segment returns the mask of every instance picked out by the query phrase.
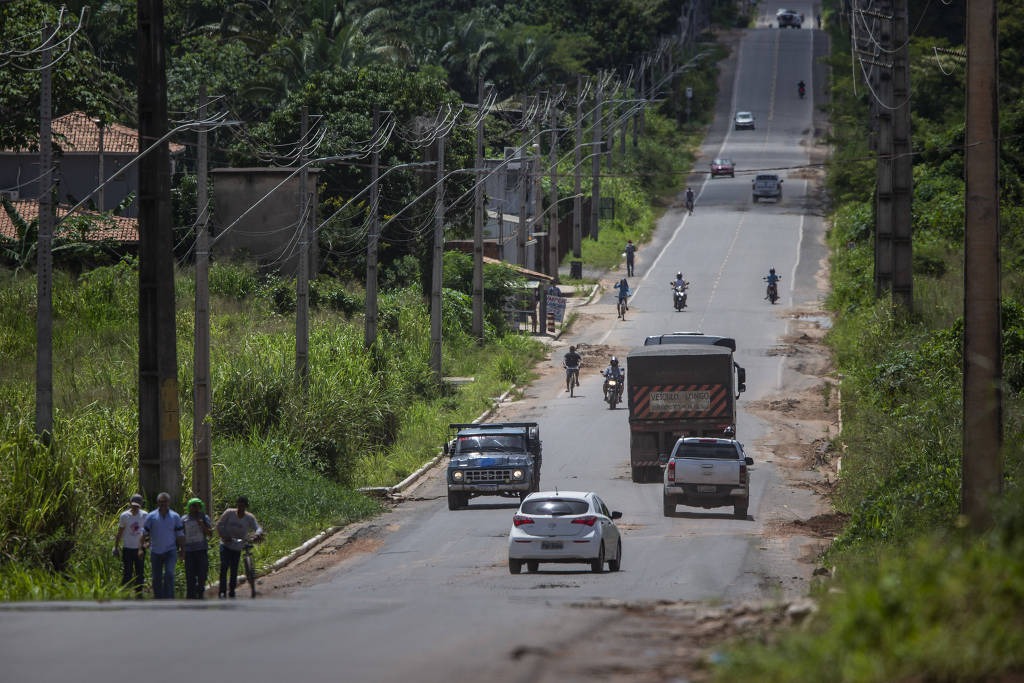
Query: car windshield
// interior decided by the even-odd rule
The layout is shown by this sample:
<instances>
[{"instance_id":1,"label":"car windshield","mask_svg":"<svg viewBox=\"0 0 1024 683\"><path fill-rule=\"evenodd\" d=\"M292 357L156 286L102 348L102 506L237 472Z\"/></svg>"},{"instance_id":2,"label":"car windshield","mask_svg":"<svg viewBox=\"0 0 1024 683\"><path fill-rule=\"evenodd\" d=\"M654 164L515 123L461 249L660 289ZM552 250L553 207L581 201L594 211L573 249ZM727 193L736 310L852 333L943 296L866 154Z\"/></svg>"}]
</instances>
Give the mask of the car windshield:
<instances>
[{"instance_id":1,"label":"car windshield","mask_svg":"<svg viewBox=\"0 0 1024 683\"><path fill-rule=\"evenodd\" d=\"M514 434L485 434L483 435L471 435L459 436L457 440L457 452L461 453L474 452L521 452L525 451L522 437Z\"/></svg>"},{"instance_id":2,"label":"car windshield","mask_svg":"<svg viewBox=\"0 0 1024 683\"><path fill-rule=\"evenodd\" d=\"M700 442L696 443L684 443L679 445L674 456L680 458L721 459L735 460L739 458L738 449L734 444L726 443L709 442L705 443Z\"/></svg>"},{"instance_id":3,"label":"car windshield","mask_svg":"<svg viewBox=\"0 0 1024 683\"><path fill-rule=\"evenodd\" d=\"M560 498L538 498L525 501L521 509L522 514L541 515L560 516L585 514L589 509L588 503L584 500Z\"/></svg>"}]
</instances>

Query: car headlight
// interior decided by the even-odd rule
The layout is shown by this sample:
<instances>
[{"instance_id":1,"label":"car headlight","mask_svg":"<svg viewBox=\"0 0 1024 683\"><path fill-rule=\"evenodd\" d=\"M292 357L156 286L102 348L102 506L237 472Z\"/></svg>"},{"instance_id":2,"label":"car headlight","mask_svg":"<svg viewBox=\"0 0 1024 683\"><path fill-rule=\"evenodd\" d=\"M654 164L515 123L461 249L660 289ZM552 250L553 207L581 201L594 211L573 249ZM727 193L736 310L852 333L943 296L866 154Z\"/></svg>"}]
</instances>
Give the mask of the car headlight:
<instances>
[{"instance_id":1,"label":"car headlight","mask_svg":"<svg viewBox=\"0 0 1024 683\"><path fill-rule=\"evenodd\" d=\"M523 470L519 469L512 471L512 478L515 480L519 480L523 479L524 475L524 474Z\"/></svg>"},{"instance_id":2,"label":"car headlight","mask_svg":"<svg viewBox=\"0 0 1024 683\"><path fill-rule=\"evenodd\" d=\"M452 480L456 482L461 482L464 478L464 472L457 470L452 473Z\"/></svg>"}]
</instances>

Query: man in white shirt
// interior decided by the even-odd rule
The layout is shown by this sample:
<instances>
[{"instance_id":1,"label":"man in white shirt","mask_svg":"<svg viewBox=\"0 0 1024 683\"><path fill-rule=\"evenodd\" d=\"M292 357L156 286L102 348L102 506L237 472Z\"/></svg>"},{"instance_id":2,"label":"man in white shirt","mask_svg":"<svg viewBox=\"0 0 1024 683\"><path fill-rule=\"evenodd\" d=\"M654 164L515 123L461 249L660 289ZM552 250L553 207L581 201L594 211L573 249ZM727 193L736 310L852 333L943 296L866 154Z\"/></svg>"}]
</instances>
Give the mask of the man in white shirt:
<instances>
[{"instance_id":1,"label":"man in white shirt","mask_svg":"<svg viewBox=\"0 0 1024 683\"><path fill-rule=\"evenodd\" d=\"M147 513L142 507L144 500L140 494L134 494L130 499L130 507L120 514L113 549L114 557L120 555L122 563L122 584L126 586L131 585L135 588L136 598L141 598L144 580L145 551L142 546L143 526Z\"/></svg>"}]
</instances>

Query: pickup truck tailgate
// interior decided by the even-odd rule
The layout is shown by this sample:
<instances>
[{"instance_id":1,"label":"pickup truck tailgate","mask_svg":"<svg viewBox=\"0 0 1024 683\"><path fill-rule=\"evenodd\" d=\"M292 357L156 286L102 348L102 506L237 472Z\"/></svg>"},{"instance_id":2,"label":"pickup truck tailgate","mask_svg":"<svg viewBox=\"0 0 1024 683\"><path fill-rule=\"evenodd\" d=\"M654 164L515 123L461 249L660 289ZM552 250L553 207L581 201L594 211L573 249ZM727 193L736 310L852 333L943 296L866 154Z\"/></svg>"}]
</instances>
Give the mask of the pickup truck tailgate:
<instances>
[{"instance_id":1,"label":"pickup truck tailgate","mask_svg":"<svg viewBox=\"0 0 1024 683\"><path fill-rule=\"evenodd\" d=\"M728 485L735 486L740 484L740 463L736 460L724 460L677 458L675 462L675 482L680 483L687 483L701 485Z\"/></svg>"}]
</instances>

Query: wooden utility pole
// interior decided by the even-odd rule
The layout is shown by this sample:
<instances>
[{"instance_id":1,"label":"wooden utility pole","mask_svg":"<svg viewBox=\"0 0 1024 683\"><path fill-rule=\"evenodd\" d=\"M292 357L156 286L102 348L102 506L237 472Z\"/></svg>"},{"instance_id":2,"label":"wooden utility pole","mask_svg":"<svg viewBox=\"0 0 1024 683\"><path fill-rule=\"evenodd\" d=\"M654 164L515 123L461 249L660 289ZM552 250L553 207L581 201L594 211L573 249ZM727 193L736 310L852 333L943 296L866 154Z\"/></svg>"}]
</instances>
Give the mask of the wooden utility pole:
<instances>
[{"instance_id":1,"label":"wooden utility pole","mask_svg":"<svg viewBox=\"0 0 1024 683\"><path fill-rule=\"evenodd\" d=\"M37 249L36 382L35 432L44 443L49 443L53 432L53 356L52 341L53 319L52 296L52 240L55 222L53 206L52 169L52 45L53 31L51 26L45 24L42 29L43 46L41 52L40 119L40 137L39 142L40 166Z\"/></svg>"},{"instance_id":2,"label":"wooden utility pole","mask_svg":"<svg viewBox=\"0 0 1024 683\"><path fill-rule=\"evenodd\" d=\"M209 421L211 409L210 362L209 263L209 241L208 224L209 208L208 185L208 159L207 132L205 127L200 127L197 136L197 209L196 225L197 237L195 255L195 297L193 395L193 464L192 487L195 495L202 499L208 510L212 510L211 426ZM206 87L203 83L199 89L198 117L200 121L205 121L207 114L207 98Z\"/></svg>"},{"instance_id":3,"label":"wooden utility pole","mask_svg":"<svg viewBox=\"0 0 1024 683\"><path fill-rule=\"evenodd\" d=\"M377 336L379 311L378 294L378 250L380 226L378 207L380 194L379 187L380 143L378 139L379 117L379 109L374 105L372 117L372 144L370 197L369 232L367 248L365 335L364 343L367 348L375 343Z\"/></svg>"},{"instance_id":4,"label":"wooden utility pole","mask_svg":"<svg viewBox=\"0 0 1024 683\"><path fill-rule=\"evenodd\" d=\"M972 0L967 5L966 28L967 63L966 78L965 181L964 291L963 414L962 509L973 529L980 531L990 527L993 520L993 508L1002 490L1002 363L1000 301L999 207L998 42L996 0Z\"/></svg>"},{"instance_id":5,"label":"wooden utility pole","mask_svg":"<svg viewBox=\"0 0 1024 683\"><path fill-rule=\"evenodd\" d=\"M297 161L300 167L297 210L298 208L298 256L296 286L296 379L303 388L308 387L309 335L309 280L310 276L309 261L310 244L309 235L309 214L311 210L307 194L308 178L305 155L309 128L308 107L304 105L301 109L300 128L300 149Z\"/></svg>"},{"instance_id":6,"label":"wooden utility pole","mask_svg":"<svg viewBox=\"0 0 1024 683\"><path fill-rule=\"evenodd\" d=\"M437 154L436 189L431 287L430 330L430 363L435 381L439 386L443 380L442 365L442 316L444 221L445 203L444 199L445 153L445 138L442 134L437 141Z\"/></svg>"},{"instance_id":7,"label":"wooden utility pole","mask_svg":"<svg viewBox=\"0 0 1024 683\"><path fill-rule=\"evenodd\" d=\"M558 196L558 176L557 172L558 160L558 115L556 100L552 97L550 115L551 137L551 143L549 169L550 187L549 191L550 201L550 208L548 246L548 273L557 283L559 272L559 225Z\"/></svg>"},{"instance_id":8,"label":"wooden utility pole","mask_svg":"<svg viewBox=\"0 0 1024 683\"><path fill-rule=\"evenodd\" d=\"M167 132L166 67L162 0L137 0L138 41L137 45L139 126L139 288L139 476L141 489L153 504L158 491L168 492L172 501L179 499L181 486L179 408L176 342L174 262L170 204L170 160L167 140L159 142Z\"/></svg>"},{"instance_id":9,"label":"wooden utility pole","mask_svg":"<svg viewBox=\"0 0 1024 683\"><path fill-rule=\"evenodd\" d=\"M484 221L483 190L483 158L485 99L484 78L480 76L478 82L478 114L476 124L474 190L474 223L472 297L472 333L477 342L482 344L484 340L483 311L483 225Z\"/></svg>"},{"instance_id":10,"label":"wooden utility pole","mask_svg":"<svg viewBox=\"0 0 1024 683\"><path fill-rule=\"evenodd\" d=\"M603 139L602 126L603 72L599 72L593 115L593 128L592 187L590 231L591 239L597 240L599 235L600 201L600 167Z\"/></svg>"}]
</instances>

